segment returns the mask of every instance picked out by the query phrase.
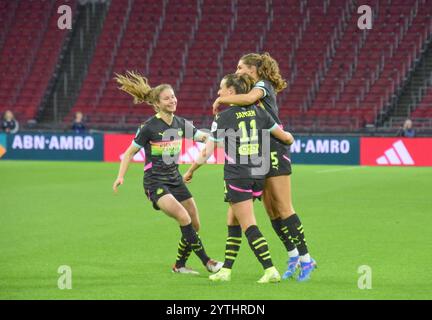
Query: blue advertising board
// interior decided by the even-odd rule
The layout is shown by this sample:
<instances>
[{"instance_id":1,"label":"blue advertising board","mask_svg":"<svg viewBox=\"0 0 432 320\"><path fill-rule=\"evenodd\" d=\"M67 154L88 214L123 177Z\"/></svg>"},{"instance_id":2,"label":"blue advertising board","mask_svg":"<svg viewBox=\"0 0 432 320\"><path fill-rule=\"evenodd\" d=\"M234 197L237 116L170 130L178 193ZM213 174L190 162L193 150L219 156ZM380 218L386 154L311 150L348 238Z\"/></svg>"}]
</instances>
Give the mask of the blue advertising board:
<instances>
[{"instance_id":1,"label":"blue advertising board","mask_svg":"<svg viewBox=\"0 0 432 320\"><path fill-rule=\"evenodd\" d=\"M314 137L308 136L295 136L295 141L291 148L291 159L293 164L330 164L353 165L358 165L360 162L360 139L357 137L329 136Z\"/></svg>"},{"instance_id":2,"label":"blue advertising board","mask_svg":"<svg viewBox=\"0 0 432 320\"><path fill-rule=\"evenodd\" d=\"M7 151L3 158L4 159L39 160L69 160L73 161L77 160L86 161L103 161L103 134L90 134L80 135L76 134L28 133L20 133L7 135Z\"/></svg>"},{"instance_id":3,"label":"blue advertising board","mask_svg":"<svg viewBox=\"0 0 432 320\"><path fill-rule=\"evenodd\" d=\"M87 161L104 161L104 134L89 134L85 135L53 133L20 133L16 134L0 135L0 151L4 149L2 159L54 160ZM293 164L325 164L360 165L360 139L356 137L332 136L300 136L295 136L295 141L291 148L291 160ZM3 139L3 149L1 148Z\"/></svg>"}]
</instances>

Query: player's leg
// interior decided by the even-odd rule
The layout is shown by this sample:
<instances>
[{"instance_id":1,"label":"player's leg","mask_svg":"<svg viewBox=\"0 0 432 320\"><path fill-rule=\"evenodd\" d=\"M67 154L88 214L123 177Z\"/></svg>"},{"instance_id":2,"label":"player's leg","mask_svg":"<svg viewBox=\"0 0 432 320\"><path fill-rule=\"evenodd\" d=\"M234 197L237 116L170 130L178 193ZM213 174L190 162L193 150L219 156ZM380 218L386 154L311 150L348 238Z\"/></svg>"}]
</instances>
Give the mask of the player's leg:
<instances>
[{"instance_id":1,"label":"player's leg","mask_svg":"<svg viewBox=\"0 0 432 320\"><path fill-rule=\"evenodd\" d=\"M275 177L283 175L290 175L292 171L291 168L291 163L288 156L289 152L288 148L277 143L272 139L270 142L270 152L271 166L266 176L263 193L263 200L264 206L269 217L274 230L284 245L290 258L298 256L298 252L295 246L289 238L288 230L282 223L280 214L277 206L274 205L275 200L273 198L272 193L273 193L271 180ZM291 204L291 199L286 202ZM292 195L286 195L290 197Z\"/></svg>"},{"instance_id":2,"label":"player's leg","mask_svg":"<svg viewBox=\"0 0 432 320\"><path fill-rule=\"evenodd\" d=\"M225 258L223 266L216 274L210 276L209 279L213 281L230 281L231 277L231 271L241 245L242 231L238 221L235 217L230 206L227 213L227 224L228 234L226 239L225 254Z\"/></svg>"},{"instance_id":3,"label":"player's leg","mask_svg":"<svg viewBox=\"0 0 432 320\"><path fill-rule=\"evenodd\" d=\"M198 209L195 202L193 198L192 197L187 199L180 202L184 208L185 208L191 219L192 224L196 232L198 232L200 228L200 222Z\"/></svg>"},{"instance_id":4,"label":"player's leg","mask_svg":"<svg viewBox=\"0 0 432 320\"><path fill-rule=\"evenodd\" d=\"M228 209L227 216L227 229L228 233L226 241L225 253L225 257L224 268L232 269L234 263L239 251L242 239L242 230L238 220L234 215L231 204Z\"/></svg>"},{"instance_id":5,"label":"player's leg","mask_svg":"<svg viewBox=\"0 0 432 320\"><path fill-rule=\"evenodd\" d=\"M200 228L200 223L198 210L195 202L190 192L184 183L181 181L176 185L170 187L170 191L177 201L181 203L181 204L187 212L191 220L192 225L201 244L203 247L203 244L198 232ZM223 263L212 259L209 259L205 266L209 272L217 272L222 267ZM189 254L186 250L185 255L186 260Z\"/></svg>"},{"instance_id":6,"label":"player's leg","mask_svg":"<svg viewBox=\"0 0 432 320\"><path fill-rule=\"evenodd\" d=\"M292 202L291 189L291 175L281 175L279 176L271 177L266 179L266 186L272 194L273 208L280 214L282 226L288 230L289 238L297 248L299 255L301 270L299 278L300 282L304 278L308 279L310 277L310 273L316 266L315 261L310 257L305 237L303 226L298 216L295 212ZM290 258L288 269L284 276L285 278L293 275L295 271L296 260L295 256Z\"/></svg>"},{"instance_id":7,"label":"player's leg","mask_svg":"<svg viewBox=\"0 0 432 320\"><path fill-rule=\"evenodd\" d=\"M159 210L160 209L155 203L158 199L157 193L163 195L167 193L171 193L177 201L179 201L186 210L189 215L191 219L192 225L195 231L198 232L200 226L199 221L198 215L195 203L190 200L192 196L189 191L184 185L183 183L178 186L172 186L168 189L166 186L162 186L159 188L146 189L146 193L151 201L153 202L155 209ZM198 274L198 272L186 267L186 263L192 251L191 245L181 235L178 245L178 250L175 263L172 269L173 272L184 273ZM154 192L156 189L156 193Z\"/></svg>"},{"instance_id":8,"label":"player's leg","mask_svg":"<svg viewBox=\"0 0 432 320\"><path fill-rule=\"evenodd\" d=\"M267 242L257 226L253 208L253 202L251 198L250 200L235 203L231 203L232 210L234 215L239 222L243 231L244 231L251 249L262 266L264 268L265 272L262 278L257 282L261 283L276 282L280 281L280 276L273 264Z\"/></svg>"},{"instance_id":9,"label":"player's leg","mask_svg":"<svg viewBox=\"0 0 432 320\"><path fill-rule=\"evenodd\" d=\"M165 213L169 216L175 219L179 223L183 239L189 244L194 252L200 259L205 266L206 266L210 259L206 253L204 248L197 234L192 225L191 218L186 210L181 203L176 200L172 194L165 194L157 200L157 206Z\"/></svg>"},{"instance_id":10,"label":"player's leg","mask_svg":"<svg viewBox=\"0 0 432 320\"><path fill-rule=\"evenodd\" d=\"M186 268L186 263L192 251L191 245L182 237L179 241L178 250L176 260L173 270L174 272L189 273L198 273L187 267ZM192 198L181 202L182 205L186 210L191 218L192 225L198 236L199 227L200 227L199 219L196 206Z\"/></svg>"},{"instance_id":11,"label":"player's leg","mask_svg":"<svg viewBox=\"0 0 432 320\"><path fill-rule=\"evenodd\" d=\"M277 235L284 245L288 253L287 269L284 273L282 277L284 279L291 278L296 272L300 264L299 259L299 253L295 245L291 240L289 236L288 228L282 224L282 219L278 211L280 209L276 204L275 200L272 196L273 191L272 188L272 181L276 177L270 177L266 179L265 186L263 192L263 200L265 208L267 213L270 218L272 226ZM287 194L286 202L291 204L290 194Z\"/></svg>"},{"instance_id":12,"label":"player's leg","mask_svg":"<svg viewBox=\"0 0 432 320\"><path fill-rule=\"evenodd\" d=\"M180 240L179 240L176 259L175 263L172 269L173 272L182 273L195 274L199 274L199 272L195 271L189 267L186 266L187 261L192 251L191 245L181 236Z\"/></svg>"},{"instance_id":13,"label":"player's leg","mask_svg":"<svg viewBox=\"0 0 432 320\"><path fill-rule=\"evenodd\" d=\"M272 192L270 186L265 184L262 196L263 203L266 211L270 219L273 228L277 235L284 245L288 253L289 257L294 257L298 256L298 252L295 246L289 238L288 231L286 227L282 225L282 220L278 211L276 207L273 206L274 201L272 197ZM268 178L267 180L272 178Z\"/></svg>"}]
</instances>

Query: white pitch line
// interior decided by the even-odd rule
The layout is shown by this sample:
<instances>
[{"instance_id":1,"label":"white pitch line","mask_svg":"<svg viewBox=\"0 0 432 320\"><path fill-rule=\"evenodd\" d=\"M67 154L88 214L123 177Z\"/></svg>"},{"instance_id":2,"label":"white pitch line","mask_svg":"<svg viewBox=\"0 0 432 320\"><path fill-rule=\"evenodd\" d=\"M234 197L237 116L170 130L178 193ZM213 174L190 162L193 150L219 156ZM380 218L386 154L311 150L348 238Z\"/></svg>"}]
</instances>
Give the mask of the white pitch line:
<instances>
[{"instance_id":1,"label":"white pitch line","mask_svg":"<svg viewBox=\"0 0 432 320\"><path fill-rule=\"evenodd\" d=\"M358 169L363 167L361 166L355 166L353 167L344 168L330 169L322 170L315 172L318 173L326 173L333 172L346 171Z\"/></svg>"}]
</instances>

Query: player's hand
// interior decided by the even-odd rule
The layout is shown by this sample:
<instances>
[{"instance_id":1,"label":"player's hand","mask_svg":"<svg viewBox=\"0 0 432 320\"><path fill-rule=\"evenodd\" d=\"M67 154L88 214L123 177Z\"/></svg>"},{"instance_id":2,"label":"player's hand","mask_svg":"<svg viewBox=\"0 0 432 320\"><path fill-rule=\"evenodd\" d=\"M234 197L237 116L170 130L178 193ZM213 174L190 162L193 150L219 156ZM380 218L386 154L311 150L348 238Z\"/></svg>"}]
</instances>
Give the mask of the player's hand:
<instances>
[{"instance_id":1,"label":"player's hand","mask_svg":"<svg viewBox=\"0 0 432 320\"><path fill-rule=\"evenodd\" d=\"M188 170L183 176L183 179L184 183L188 183L187 184L191 183L193 177L193 173Z\"/></svg>"},{"instance_id":2,"label":"player's hand","mask_svg":"<svg viewBox=\"0 0 432 320\"><path fill-rule=\"evenodd\" d=\"M122 185L124 181L124 179L122 178L117 178L113 184L113 188L112 186L114 192L116 193L118 190L118 186Z\"/></svg>"},{"instance_id":3,"label":"player's hand","mask_svg":"<svg viewBox=\"0 0 432 320\"><path fill-rule=\"evenodd\" d=\"M213 106L213 115L215 115L219 113L219 107L220 105L219 98L218 98L214 101Z\"/></svg>"},{"instance_id":4,"label":"player's hand","mask_svg":"<svg viewBox=\"0 0 432 320\"><path fill-rule=\"evenodd\" d=\"M199 142L206 143L207 142L209 135L210 134L205 133L207 134L205 134L201 137L201 141Z\"/></svg>"},{"instance_id":5,"label":"player's hand","mask_svg":"<svg viewBox=\"0 0 432 320\"><path fill-rule=\"evenodd\" d=\"M292 134L288 132L286 132L288 138L287 141L288 139L288 144L289 146L293 144L294 142L294 138Z\"/></svg>"}]
</instances>

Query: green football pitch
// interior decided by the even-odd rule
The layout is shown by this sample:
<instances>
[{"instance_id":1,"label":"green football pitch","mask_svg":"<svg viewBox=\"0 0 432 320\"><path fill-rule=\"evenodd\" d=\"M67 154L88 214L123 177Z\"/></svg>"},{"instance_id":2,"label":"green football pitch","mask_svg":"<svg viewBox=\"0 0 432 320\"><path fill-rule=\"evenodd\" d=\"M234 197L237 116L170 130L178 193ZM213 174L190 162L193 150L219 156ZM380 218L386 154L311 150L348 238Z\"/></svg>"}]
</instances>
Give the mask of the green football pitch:
<instances>
[{"instance_id":1,"label":"green football pitch","mask_svg":"<svg viewBox=\"0 0 432 320\"><path fill-rule=\"evenodd\" d=\"M118 163L0 161L0 299L238 299L432 299L432 168L423 168L324 166L294 166L292 179L294 205L303 223L310 252L320 265L309 282L301 283L291 280L275 284L260 285L255 282L262 274L262 270L249 247L245 237L229 283L210 283L207 272L192 253L188 264L200 272L199 276L173 274L170 269L174 262L180 233L177 223L159 211L154 211L143 193L142 184L143 165L137 164L131 165L124 184L116 195L110 190L118 169ZM208 254L215 259L223 260L226 231L226 205L223 201L222 166L208 165L198 170L190 187L200 212L202 230L200 234ZM280 272L284 271L287 255L282 244L273 231L261 203L257 202L254 207L259 227L268 241L273 260ZM59 266L70 266L72 274L72 288L62 290L58 288ZM362 265L370 267L371 289L359 289L359 278L367 276L358 272Z\"/></svg>"}]
</instances>

